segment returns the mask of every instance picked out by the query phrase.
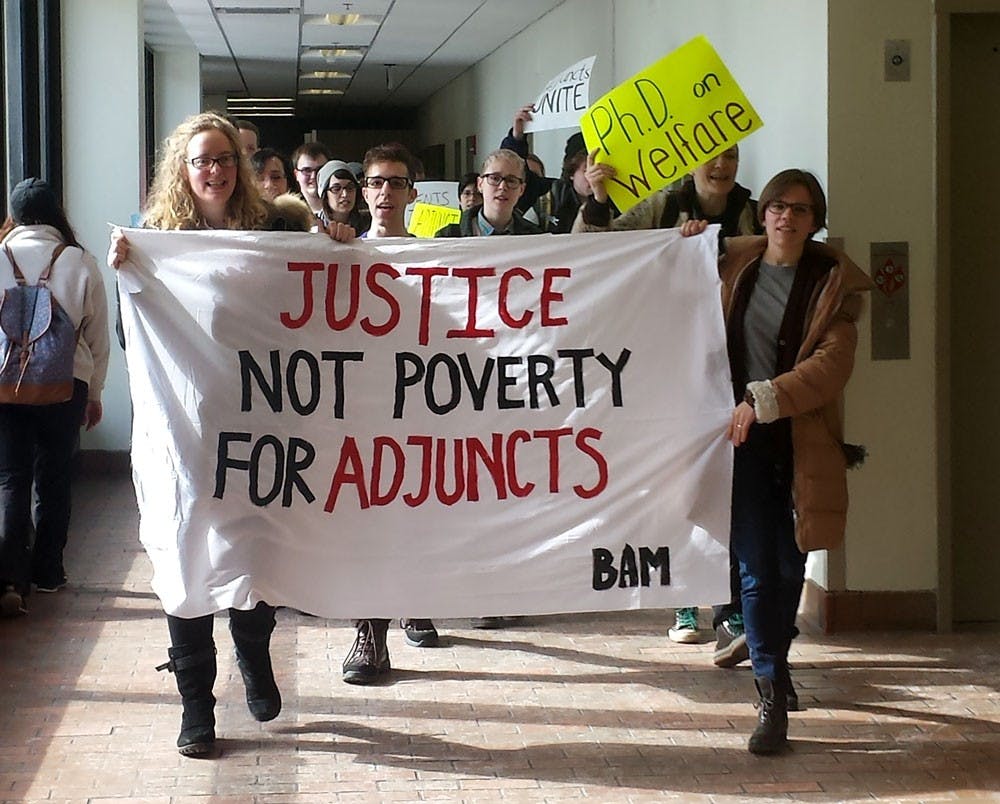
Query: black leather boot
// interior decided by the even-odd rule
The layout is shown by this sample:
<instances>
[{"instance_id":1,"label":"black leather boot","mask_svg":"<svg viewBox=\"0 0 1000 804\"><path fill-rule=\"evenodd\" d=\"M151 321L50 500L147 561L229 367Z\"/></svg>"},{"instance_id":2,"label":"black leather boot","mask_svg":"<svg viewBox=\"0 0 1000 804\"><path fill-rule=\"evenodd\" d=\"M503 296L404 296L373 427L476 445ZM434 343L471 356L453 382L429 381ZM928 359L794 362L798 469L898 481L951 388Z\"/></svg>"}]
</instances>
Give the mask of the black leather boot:
<instances>
[{"instance_id":1,"label":"black leather boot","mask_svg":"<svg viewBox=\"0 0 1000 804\"><path fill-rule=\"evenodd\" d=\"M784 672L779 672L779 676L780 686L784 691L786 699L786 708L788 712L799 712L799 700L790 673L790 668L786 665Z\"/></svg>"},{"instance_id":2,"label":"black leather boot","mask_svg":"<svg viewBox=\"0 0 1000 804\"><path fill-rule=\"evenodd\" d=\"M760 696L758 707L758 724L748 741L748 749L752 754L765 755L778 753L787 746L788 721L785 692L775 682L764 677L755 677L755 684Z\"/></svg>"},{"instance_id":3,"label":"black leather boot","mask_svg":"<svg viewBox=\"0 0 1000 804\"><path fill-rule=\"evenodd\" d=\"M259 721L271 721L281 712L281 697L273 673L269 650L270 637L275 626L274 609L264 604L259 604L252 614L231 616L229 625L235 647L236 661L246 688L246 700L250 713Z\"/></svg>"},{"instance_id":4,"label":"black leather boot","mask_svg":"<svg viewBox=\"0 0 1000 804\"><path fill-rule=\"evenodd\" d=\"M391 666L387 643L387 632L390 620L380 619L360 620L355 623L357 631L355 641L343 664L343 679L346 683L357 684L372 684L382 676L390 672Z\"/></svg>"},{"instance_id":5,"label":"black leather boot","mask_svg":"<svg viewBox=\"0 0 1000 804\"><path fill-rule=\"evenodd\" d=\"M158 671L167 670L173 673L182 699L183 713L180 733L177 739L177 746L180 754L191 757L206 757L216 754L214 705L216 700L212 692L217 673L215 642L210 641L206 644L180 645L168 649L169 661L157 667Z\"/></svg>"}]
</instances>

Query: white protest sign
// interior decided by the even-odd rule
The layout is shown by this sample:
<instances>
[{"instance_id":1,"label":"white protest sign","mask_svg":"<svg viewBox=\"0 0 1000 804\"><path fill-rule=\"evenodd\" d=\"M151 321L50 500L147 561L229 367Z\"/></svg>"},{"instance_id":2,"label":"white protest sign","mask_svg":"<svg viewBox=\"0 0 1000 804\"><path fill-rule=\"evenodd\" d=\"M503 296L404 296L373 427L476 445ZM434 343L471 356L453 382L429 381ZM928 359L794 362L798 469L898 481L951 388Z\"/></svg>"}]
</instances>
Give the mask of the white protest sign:
<instances>
[{"instance_id":1,"label":"white protest sign","mask_svg":"<svg viewBox=\"0 0 1000 804\"><path fill-rule=\"evenodd\" d=\"M565 128L578 128L580 117L590 105L589 90L591 73L596 56L591 56L580 61L562 71L549 81L534 103L532 120L526 122L523 130L527 132Z\"/></svg>"},{"instance_id":2,"label":"white protest sign","mask_svg":"<svg viewBox=\"0 0 1000 804\"><path fill-rule=\"evenodd\" d=\"M141 516L140 537L155 567L153 585L167 612L188 618L264 600L329 617L450 617L608 610L718 603L729 599L729 544L732 447L724 437L732 406L713 226L705 236L683 239L674 231L428 240L397 238L338 244L323 236L297 233L127 231L131 259L118 274L133 410L132 465Z\"/></svg>"}]
</instances>

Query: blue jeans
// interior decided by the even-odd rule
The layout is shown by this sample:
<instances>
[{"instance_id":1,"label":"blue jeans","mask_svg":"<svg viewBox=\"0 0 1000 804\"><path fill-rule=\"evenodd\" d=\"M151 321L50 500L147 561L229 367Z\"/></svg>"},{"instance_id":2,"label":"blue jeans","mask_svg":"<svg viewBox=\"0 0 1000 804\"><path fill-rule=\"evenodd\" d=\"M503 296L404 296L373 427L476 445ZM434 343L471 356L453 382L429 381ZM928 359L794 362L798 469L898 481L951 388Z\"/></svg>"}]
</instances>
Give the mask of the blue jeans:
<instances>
[{"instance_id":1,"label":"blue jeans","mask_svg":"<svg viewBox=\"0 0 1000 804\"><path fill-rule=\"evenodd\" d=\"M804 579L806 555L800 552L795 541L791 486L791 461L780 461L753 439L735 450L732 507L731 545L739 563L744 624L754 675L776 681L784 679L787 673L787 657L795 626L795 619Z\"/></svg>"}]
</instances>

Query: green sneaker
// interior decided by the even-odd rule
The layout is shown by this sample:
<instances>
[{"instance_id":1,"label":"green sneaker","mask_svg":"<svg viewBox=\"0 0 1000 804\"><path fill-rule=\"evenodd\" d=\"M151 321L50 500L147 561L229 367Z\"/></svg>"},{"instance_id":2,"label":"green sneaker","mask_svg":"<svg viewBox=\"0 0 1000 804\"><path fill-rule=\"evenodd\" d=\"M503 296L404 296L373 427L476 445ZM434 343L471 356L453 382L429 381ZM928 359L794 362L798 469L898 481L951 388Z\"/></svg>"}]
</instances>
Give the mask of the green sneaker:
<instances>
[{"instance_id":1,"label":"green sneaker","mask_svg":"<svg viewBox=\"0 0 1000 804\"><path fill-rule=\"evenodd\" d=\"M675 625L668 632L668 636L672 641L680 643L696 643L701 641L701 636L698 629L698 609L694 607L683 607L675 610Z\"/></svg>"}]
</instances>

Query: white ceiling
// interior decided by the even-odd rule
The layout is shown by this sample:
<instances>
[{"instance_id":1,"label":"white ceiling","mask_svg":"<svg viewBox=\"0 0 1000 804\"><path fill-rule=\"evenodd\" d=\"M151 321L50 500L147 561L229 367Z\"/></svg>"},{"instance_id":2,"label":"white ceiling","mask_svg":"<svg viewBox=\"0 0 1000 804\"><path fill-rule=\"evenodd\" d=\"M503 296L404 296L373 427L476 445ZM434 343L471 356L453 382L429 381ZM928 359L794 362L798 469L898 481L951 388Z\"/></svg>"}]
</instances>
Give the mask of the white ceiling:
<instances>
[{"instance_id":1,"label":"white ceiling","mask_svg":"<svg viewBox=\"0 0 1000 804\"><path fill-rule=\"evenodd\" d=\"M234 98L294 98L298 115L355 107L416 108L440 88L566 0L305 0L145 0L145 40L153 50L195 47L202 57L203 93ZM316 18L329 14L359 14L373 19L369 24L340 25L320 23ZM359 47L356 51L325 57L309 49L333 50L339 46ZM317 71L345 73L343 78L307 78L306 74ZM325 88L343 90L343 95L313 95L306 90Z\"/></svg>"}]
</instances>

